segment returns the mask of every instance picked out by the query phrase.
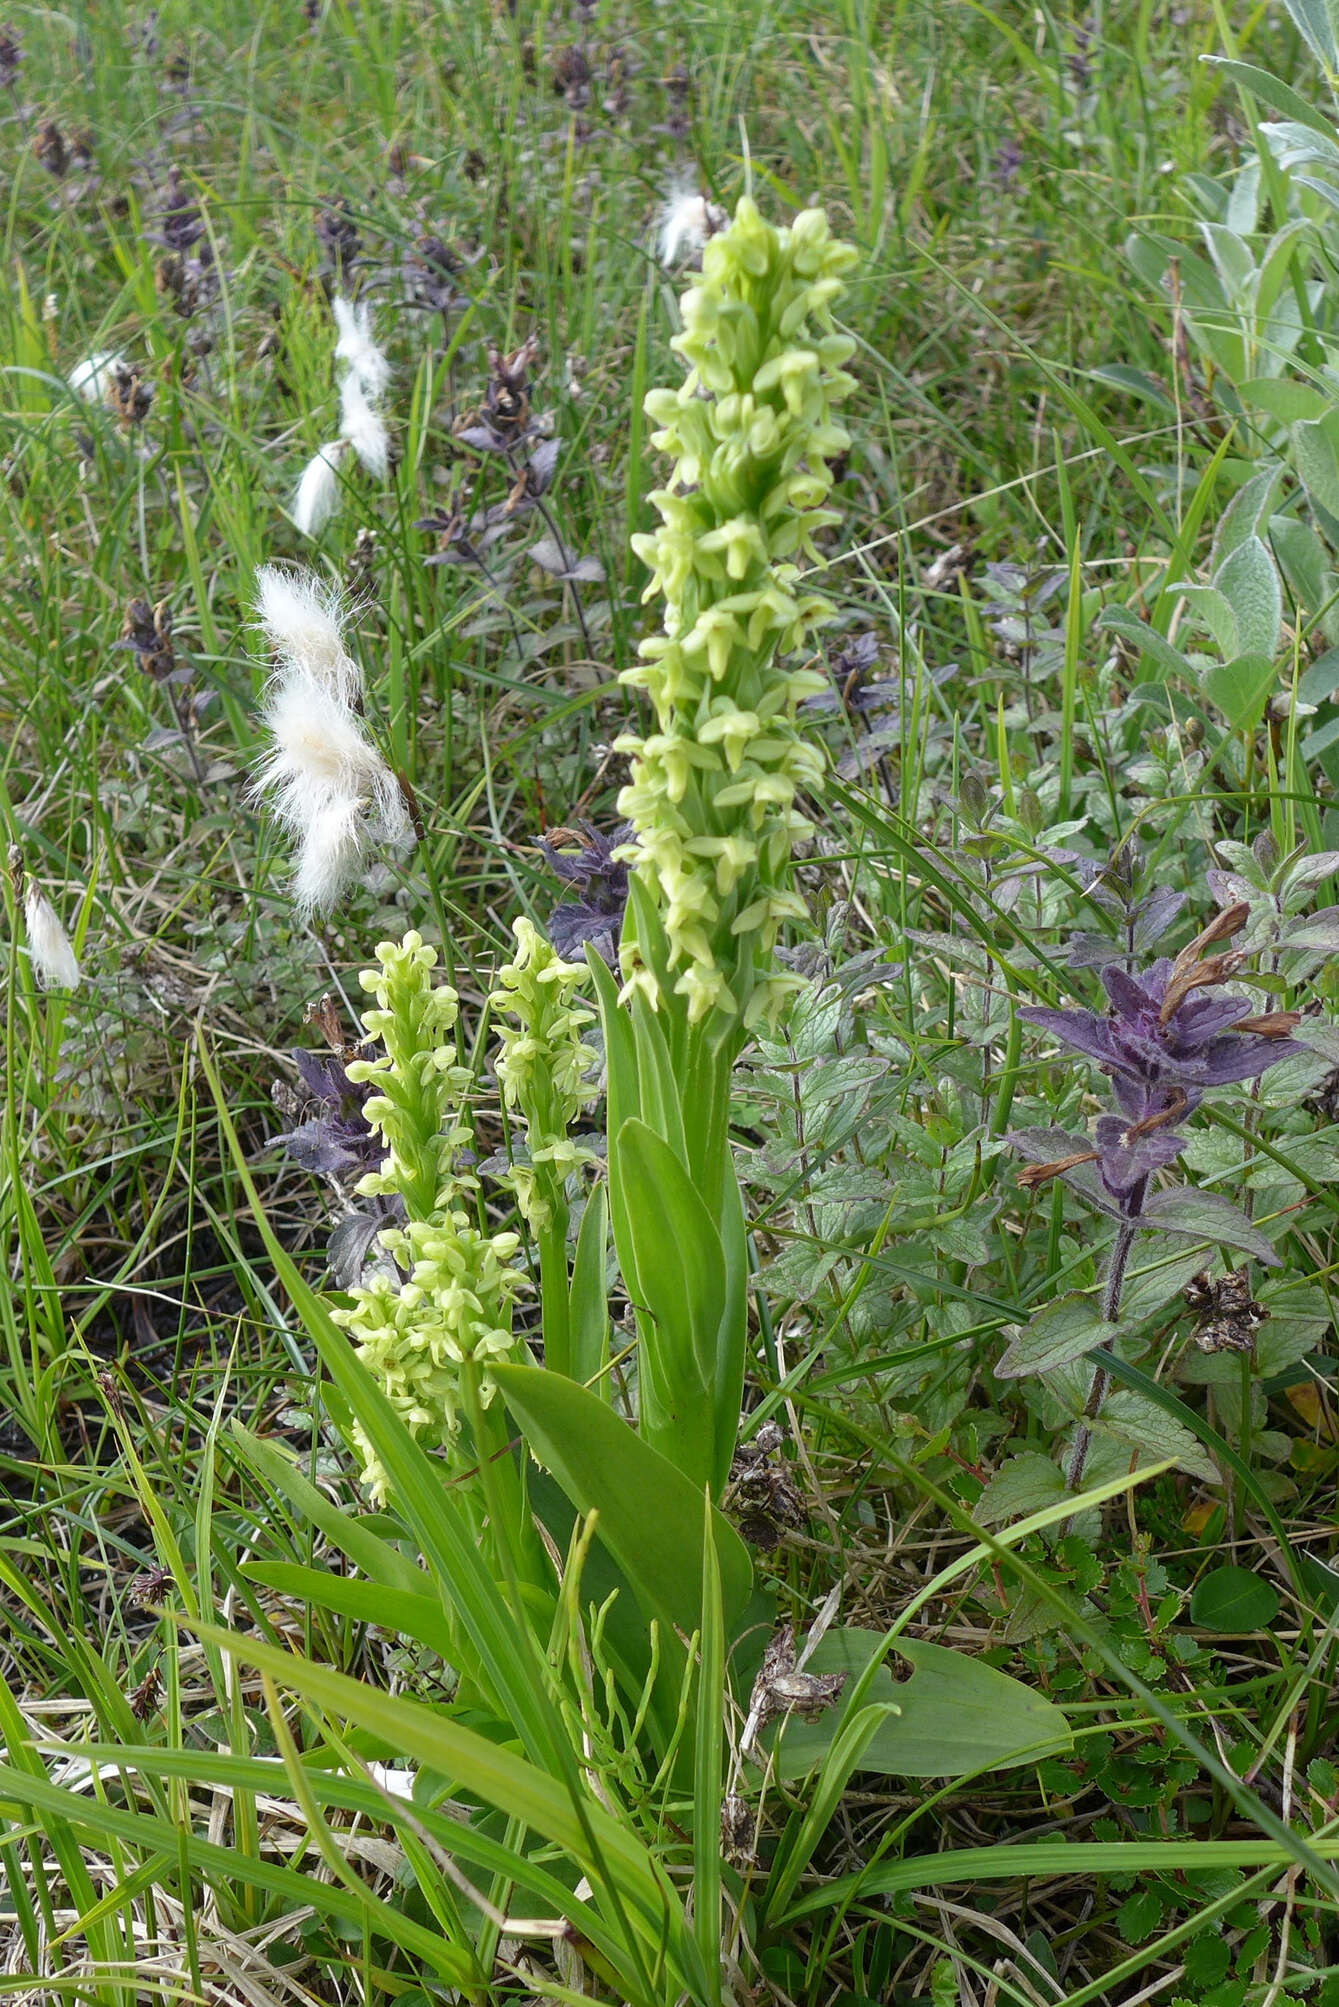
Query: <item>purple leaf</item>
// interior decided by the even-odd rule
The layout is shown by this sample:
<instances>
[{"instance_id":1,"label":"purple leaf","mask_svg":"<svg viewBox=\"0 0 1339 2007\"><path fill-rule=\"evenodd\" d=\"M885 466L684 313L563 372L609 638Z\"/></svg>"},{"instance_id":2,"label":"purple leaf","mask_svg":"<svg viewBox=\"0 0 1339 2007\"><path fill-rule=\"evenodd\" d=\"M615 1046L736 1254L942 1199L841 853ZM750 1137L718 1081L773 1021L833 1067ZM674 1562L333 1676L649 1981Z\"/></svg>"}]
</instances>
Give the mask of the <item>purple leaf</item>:
<instances>
[{"instance_id":1,"label":"purple leaf","mask_svg":"<svg viewBox=\"0 0 1339 2007\"><path fill-rule=\"evenodd\" d=\"M551 484L559 456L561 442L556 438L541 443L531 455L529 461L530 484L534 495L543 495Z\"/></svg>"},{"instance_id":2,"label":"purple leaf","mask_svg":"<svg viewBox=\"0 0 1339 2007\"><path fill-rule=\"evenodd\" d=\"M1199 1079L1207 1086L1231 1084L1257 1078L1269 1068L1284 1060L1304 1055L1306 1048L1291 1038L1274 1038L1245 1034L1230 1034L1213 1042L1201 1057Z\"/></svg>"},{"instance_id":3,"label":"purple leaf","mask_svg":"<svg viewBox=\"0 0 1339 2007\"><path fill-rule=\"evenodd\" d=\"M1102 1179L1110 1192L1123 1198L1156 1171L1174 1162L1185 1146L1185 1137L1169 1125L1141 1132L1116 1114L1099 1117L1095 1127L1095 1142L1100 1154Z\"/></svg>"},{"instance_id":4,"label":"purple leaf","mask_svg":"<svg viewBox=\"0 0 1339 2007\"><path fill-rule=\"evenodd\" d=\"M1077 931L1070 938L1067 951L1067 963L1071 968L1090 967L1101 968L1111 963L1124 960L1126 950L1111 938L1086 931Z\"/></svg>"},{"instance_id":5,"label":"purple leaf","mask_svg":"<svg viewBox=\"0 0 1339 2007\"><path fill-rule=\"evenodd\" d=\"M459 442L477 451L488 453L506 453L506 441L488 424L472 424L453 434Z\"/></svg>"},{"instance_id":6,"label":"purple leaf","mask_svg":"<svg viewBox=\"0 0 1339 2007\"><path fill-rule=\"evenodd\" d=\"M300 1167L321 1176L340 1177L362 1172L370 1167L364 1141L371 1133L365 1123L361 1134L351 1125L341 1123L326 1116L318 1116L301 1123L295 1128L272 1139L272 1146L282 1146ZM377 1157L383 1154L378 1145Z\"/></svg>"},{"instance_id":7,"label":"purple leaf","mask_svg":"<svg viewBox=\"0 0 1339 2007\"><path fill-rule=\"evenodd\" d=\"M547 534L537 540L527 553L530 561L549 573L563 580L594 583L603 582L605 575L603 566L597 558L590 556L579 558L565 549L554 536Z\"/></svg>"},{"instance_id":8,"label":"purple leaf","mask_svg":"<svg viewBox=\"0 0 1339 2007\"><path fill-rule=\"evenodd\" d=\"M338 1221L331 1233L327 1247L327 1260L335 1287L341 1291L356 1287L379 1233L395 1224L395 1214L373 1209L351 1213Z\"/></svg>"},{"instance_id":9,"label":"purple leaf","mask_svg":"<svg viewBox=\"0 0 1339 2007\"><path fill-rule=\"evenodd\" d=\"M1147 1022L1155 1023L1165 994L1172 963L1164 959L1153 963L1141 978L1134 976L1121 968L1113 967L1103 970L1101 978L1117 1017L1131 1024L1142 1026Z\"/></svg>"},{"instance_id":10,"label":"purple leaf","mask_svg":"<svg viewBox=\"0 0 1339 2007\"><path fill-rule=\"evenodd\" d=\"M1104 1064L1112 1064L1114 1051L1111 1029L1092 1012L1085 1010L1067 1010L1029 1006L1020 1010L1019 1017L1050 1032L1067 1044Z\"/></svg>"},{"instance_id":11,"label":"purple leaf","mask_svg":"<svg viewBox=\"0 0 1339 2007\"><path fill-rule=\"evenodd\" d=\"M1011 1147L1034 1163L1048 1163L1087 1150L1090 1146L1085 1138L1075 1136L1057 1127L1034 1127L1008 1132L1006 1139Z\"/></svg>"},{"instance_id":12,"label":"purple leaf","mask_svg":"<svg viewBox=\"0 0 1339 2007\"><path fill-rule=\"evenodd\" d=\"M1141 950L1161 940L1180 913L1186 902L1187 894L1167 887L1155 887L1139 904L1135 913L1133 931L1134 946Z\"/></svg>"}]
</instances>

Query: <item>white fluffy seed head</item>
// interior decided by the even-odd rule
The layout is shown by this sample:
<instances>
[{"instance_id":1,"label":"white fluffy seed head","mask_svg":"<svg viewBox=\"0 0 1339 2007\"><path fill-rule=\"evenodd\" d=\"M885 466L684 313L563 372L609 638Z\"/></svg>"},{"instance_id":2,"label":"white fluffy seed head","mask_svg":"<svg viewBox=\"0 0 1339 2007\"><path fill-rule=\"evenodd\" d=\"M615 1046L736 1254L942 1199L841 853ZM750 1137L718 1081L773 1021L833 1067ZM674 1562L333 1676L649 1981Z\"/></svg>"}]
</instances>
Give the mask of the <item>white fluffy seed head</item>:
<instances>
[{"instance_id":1,"label":"white fluffy seed head","mask_svg":"<svg viewBox=\"0 0 1339 2007\"><path fill-rule=\"evenodd\" d=\"M338 331L335 358L345 363L368 399L375 401L383 395L389 385L390 366L388 359L376 343L373 335L370 307L365 303L355 304L337 296L332 302L332 309Z\"/></svg>"},{"instance_id":2,"label":"white fluffy seed head","mask_svg":"<svg viewBox=\"0 0 1339 2007\"><path fill-rule=\"evenodd\" d=\"M299 670L329 684L348 706L362 690L361 671L344 646L344 602L339 589L308 570L292 570L276 565L261 565L255 575L255 608L267 642L286 668Z\"/></svg>"},{"instance_id":3,"label":"white fluffy seed head","mask_svg":"<svg viewBox=\"0 0 1339 2007\"><path fill-rule=\"evenodd\" d=\"M341 439L350 446L363 466L376 478L385 479L389 463L389 435L384 421L369 400L357 375L351 371L341 386Z\"/></svg>"},{"instance_id":4,"label":"white fluffy seed head","mask_svg":"<svg viewBox=\"0 0 1339 2007\"><path fill-rule=\"evenodd\" d=\"M377 802L384 792L398 793L392 777L349 704L326 679L291 665L282 670L270 691L262 717L272 743L256 776L255 791L268 797L274 812L293 834L301 834L319 810L337 795Z\"/></svg>"},{"instance_id":5,"label":"white fluffy seed head","mask_svg":"<svg viewBox=\"0 0 1339 2007\"><path fill-rule=\"evenodd\" d=\"M28 882L24 897L25 922L30 961L36 979L43 990L58 988L74 989L80 981L80 968L72 943L50 902L34 883Z\"/></svg>"},{"instance_id":6,"label":"white fluffy seed head","mask_svg":"<svg viewBox=\"0 0 1339 2007\"><path fill-rule=\"evenodd\" d=\"M271 742L255 773L251 789L253 798L264 799L295 842L294 897L304 917L330 908L356 874L374 843L401 844L412 839L412 829L401 788L341 692L326 678L289 663L274 682L265 707L264 722Z\"/></svg>"},{"instance_id":7,"label":"white fluffy seed head","mask_svg":"<svg viewBox=\"0 0 1339 2007\"><path fill-rule=\"evenodd\" d=\"M295 847L292 892L298 911L305 920L331 909L363 868L372 837L362 801L351 797L334 797L313 817Z\"/></svg>"},{"instance_id":8,"label":"white fluffy seed head","mask_svg":"<svg viewBox=\"0 0 1339 2007\"><path fill-rule=\"evenodd\" d=\"M658 249L661 263L667 267L701 251L707 240L721 228L726 220L723 211L691 185L683 184L672 188L658 218Z\"/></svg>"},{"instance_id":9,"label":"white fluffy seed head","mask_svg":"<svg viewBox=\"0 0 1339 2007\"><path fill-rule=\"evenodd\" d=\"M345 442L341 440L323 446L304 468L290 507L290 515L300 533L310 538L319 535L336 511L340 497L338 467L345 451Z\"/></svg>"},{"instance_id":10,"label":"white fluffy seed head","mask_svg":"<svg viewBox=\"0 0 1339 2007\"><path fill-rule=\"evenodd\" d=\"M105 402L111 386L113 373L121 359L119 354L109 351L94 353L80 360L71 371L68 380L69 388L82 400L92 406Z\"/></svg>"}]
</instances>

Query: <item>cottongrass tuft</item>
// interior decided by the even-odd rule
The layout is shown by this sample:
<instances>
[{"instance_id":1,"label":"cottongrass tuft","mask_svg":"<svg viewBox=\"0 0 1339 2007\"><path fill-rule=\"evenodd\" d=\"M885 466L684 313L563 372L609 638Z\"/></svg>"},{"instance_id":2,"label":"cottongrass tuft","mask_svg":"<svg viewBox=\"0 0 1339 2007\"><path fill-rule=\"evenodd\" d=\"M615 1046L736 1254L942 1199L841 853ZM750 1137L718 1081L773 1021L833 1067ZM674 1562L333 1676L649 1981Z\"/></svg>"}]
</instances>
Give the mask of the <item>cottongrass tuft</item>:
<instances>
[{"instance_id":1,"label":"cottongrass tuft","mask_svg":"<svg viewBox=\"0 0 1339 2007\"><path fill-rule=\"evenodd\" d=\"M311 575L262 566L257 579L257 606L263 629L281 658L264 703L263 722L269 743L250 784L251 799L266 802L294 844L293 896L304 920L329 910L364 866L374 846L402 846L412 841L413 829L401 784L371 741L355 706L361 688L358 670L343 648L339 595Z\"/></svg>"},{"instance_id":2,"label":"cottongrass tuft","mask_svg":"<svg viewBox=\"0 0 1339 2007\"><path fill-rule=\"evenodd\" d=\"M364 302L356 304L337 296L330 303L339 334L334 356L348 365L351 377L356 380L368 399L375 400L384 395L390 381L390 363L373 338L370 307Z\"/></svg>"},{"instance_id":3,"label":"cottongrass tuft","mask_svg":"<svg viewBox=\"0 0 1339 2007\"><path fill-rule=\"evenodd\" d=\"M318 536L336 512L340 495L338 468L345 451L345 441L339 440L323 446L306 465L298 483L289 512L296 527L303 536Z\"/></svg>"},{"instance_id":4,"label":"cottongrass tuft","mask_svg":"<svg viewBox=\"0 0 1339 2007\"><path fill-rule=\"evenodd\" d=\"M305 467L289 511L296 528L307 537L319 536L336 512L340 501L339 466L349 448L372 477L384 481L390 465L390 437L379 406L390 380L390 363L373 338L370 307L338 297L331 302L338 333L334 358L345 367L340 386L341 426L339 439L321 447Z\"/></svg>"},{"instance_id":5,"label":"cottongrass tuft","mask_svg":"<svg viewBox=\"0 0 1339 2007\"><path fill-rule=\"evenodd\" d=\"M362 670L346 649L344 637L345 601L339 588L310 571L269 564L258 567L255 576L255 608L268 644L285 665L331 685L351 709L362 700Z\"/></svg>"},{"instance_id":6,"label":"cottongrass tuft","mask_svg":"<svg viewBox=\"0 0 1339 2007\"><path fill-rule=\"evenodd\" d=\"M38 984L43 990L74 989L80 981L80 966L69 936L50 902L35 883L29 881L24 894L24 912L30 962Z\"/></svg>"},{"instance_id":7,"label":"cottongrass tuft","mask_svg":"<svg viewBox=\"0 0 1339 2007\"><path fill-rule=\"evenodd\" d=\"M71 371L67 380L70 389L84 402L92 406L107 402L113 386L114 374L121 358L117 352L107 351L93 353L79 361Z\"/></svg>"},{"instance_id":8,"label":"cottongrass tuft","mask_svg":"<svg viewBox=\"0 0 1339 2007\"><path fill-rule=\"evenodd\" d=\"M727 220L726 213L690 184L682 183L672 187L659 215L657 229L660 262L668 268L701 251L708 239L722 228Z\"/></svg>"},{"instance_id":9,"label":"cottongrass tuft","mask_svg":"<svg viewBox=\"0 0 1339 2007\"><path fill-rule=\"evenodd\" d=\"M358 375L352 370L341 387L341 440L352 448L361 464L377 479L384 479L388 470L390 440L385 422L373 406Z\"/></svg>"}]
</instances>

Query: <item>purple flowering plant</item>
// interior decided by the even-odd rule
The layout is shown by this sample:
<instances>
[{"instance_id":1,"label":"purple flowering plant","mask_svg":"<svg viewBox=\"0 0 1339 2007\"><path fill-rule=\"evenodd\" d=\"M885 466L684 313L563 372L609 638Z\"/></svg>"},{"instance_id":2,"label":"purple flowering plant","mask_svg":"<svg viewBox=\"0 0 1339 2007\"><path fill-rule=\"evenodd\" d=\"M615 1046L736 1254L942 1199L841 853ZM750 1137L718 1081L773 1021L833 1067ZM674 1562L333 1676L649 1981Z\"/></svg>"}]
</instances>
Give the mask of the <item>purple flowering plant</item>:
<instances>
[{"instance_id":1,"label":"purple flowering plant","mask_svg":"<svg viewBox=\"0 0 1339 2007\"><path fill-rule=\"evenodd\" d=\"M1243 902L1220 913L1174 958L1158 958L1140 974L1115 958L1099 969L1109 1006L1105 1015L1086 1008L1026 1007L1018 1014L1093 1061L1109 1077L1115 1109L1098 1116L1091 1142L1052 1127L1011 1132L1009 1143L1031 1161L1018 1180L1026 1189L1062 1176L1119 1223L1102 1293L1101 1318L1106 1326L1116 1325L1129 1255L1141 1227L1177 1231L1174 1195L1151 1192L1154 1176L1175 1162L1187 1143L1183 1126L1213 1089L1257 1080L1270 1067L1307 1050L1290 1036L1300 1017L1296 1011L1259 1011L1251 999L1223 988L1248 959L1241 951L1216 950L1241 930L1249 910ZM1083 1422L1076 1436L1069 1468L1069 1488L1077 1490L1086 1462L1093 1418L1100 1412L1110 1377L1100 1365L1095 1371ZM1206 1239L1205 1213L1231 1215L1237 1232L1247 1224L1220 1195L1196 1195L1194 1231ZM1263 1237L1254 1236L1260 1259L1276 1260Z\"/></svg>"},{"instance_id":2,"label":"purple flowering plant","mask_svg":"<svg viewBox=\"0 0 1339 2007\"><path fill-rule=\"evenodd\" d=\"M370 1089L350 1080L342 1052L295 1049L291 1055L308 1101L301 1121L272 1140L306 1170L338 1180L354 1179L379 1166L385 1149L362 1110ZM373 1057L372 1047L351 1052L350 1057Z\"/></svg>"},{"instance_id":3,"label":"purple flowering plant","mask_svg":"<svg viewBox=\"0 0 1339 2007\"><path fill-rule=\"evenodd\" d=\"M385 1157L385 1142L363 1111L374 1089L370 1083L349 1078L348 1065L374 1056L376 1048L369 1043L346 1045L333 1001L326 997L314 1015L327 1040L326 1050L295 1049L292 1055L303 1093L286 1092L279 1103L298 1119L292 1127L272 1138L270 1147L282 1149L302 1168L329 1180L344 1207L330 1234L325 1255L335 1287L348 1288L358 1280L382 1230L404 1218L404 1202L395 1194L353 1202L358 1182L367 1173L380 1169Z\"/></svg>"},{"instance_id":4,"label":"purple flowering plant","mask_svg":"<svg viewBox=\"0 0 1339 2007\"><path fill-rule=\"evenodd\" d=\"M589 943L607 965L615 966L628 896L628 866L619 853L632 835L632 824L624 822L606 835L584 820L577 827L554 829L536 845L557 878L577 896L560 902L549 914L548 933L555 950L564 961L580 960L585 946Z\"/></svg>"}]
</instances>

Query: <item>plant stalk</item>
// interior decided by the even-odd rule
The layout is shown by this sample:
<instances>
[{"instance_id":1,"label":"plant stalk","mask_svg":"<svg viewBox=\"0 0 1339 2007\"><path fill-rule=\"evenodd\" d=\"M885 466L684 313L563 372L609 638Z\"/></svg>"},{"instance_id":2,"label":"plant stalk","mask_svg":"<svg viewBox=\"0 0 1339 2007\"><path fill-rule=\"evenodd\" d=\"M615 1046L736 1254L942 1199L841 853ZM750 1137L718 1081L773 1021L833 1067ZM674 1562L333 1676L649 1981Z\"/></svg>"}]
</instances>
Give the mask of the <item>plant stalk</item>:
<instances>
[{"instance_id":1,"label":"plant stalk","mask_svg":"<svg viewBox=\"0 0 1339 2007\"><path fill-rule=\"evenodd\" d=\"M1117 1323L1127 1264L1138 1232L1138 1217L1141 1211L1147 1179L1131 1190L1128 1202L1132 1218L1120 1225L1103 1291L1102 1316L1107 1323ZM1090 1425L1100 1413L1111 1384L1111 1374L1101 1365L1095 1367L1083 1418L1076 1432L1067 1475L1067 1489L1074 1493L1080 1489L1091 1445L1092 1429Z\"/></svg>"}]
</instances>

